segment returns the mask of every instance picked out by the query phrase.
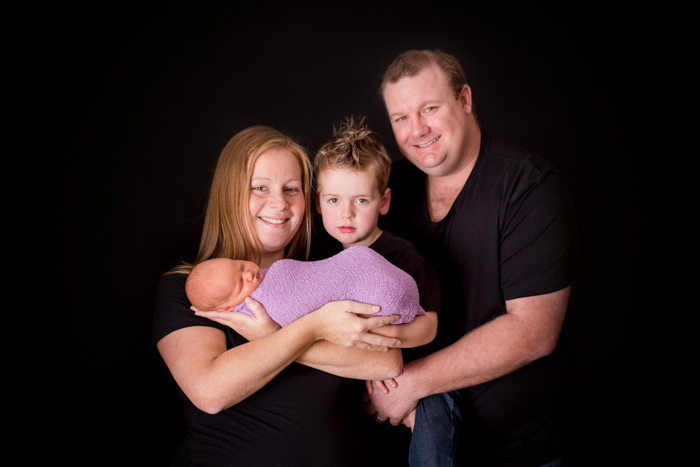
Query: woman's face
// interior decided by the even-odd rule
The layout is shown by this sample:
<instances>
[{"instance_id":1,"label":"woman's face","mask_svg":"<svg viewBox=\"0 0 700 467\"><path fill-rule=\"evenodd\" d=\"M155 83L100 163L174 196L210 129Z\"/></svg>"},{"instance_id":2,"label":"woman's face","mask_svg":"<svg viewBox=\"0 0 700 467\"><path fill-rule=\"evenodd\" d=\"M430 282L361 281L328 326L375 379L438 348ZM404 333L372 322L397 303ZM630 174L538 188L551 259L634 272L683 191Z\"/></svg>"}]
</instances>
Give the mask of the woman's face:
<instances>
[{"instance_id":1,"label":"woman's face","mask_svg":"<svg viewBox=\"0 0 700 467\"><path fill-rule=\"evenodd\" d=\"M301 169L296 158L289 150L280 148L272 148L259 156L255 163L251 180L249 208L253 226L261 245L261 258L260 265L263 269L268 267L275 261L284 257L284 250L294 237L302 223L305 209L305 199L303 191Z\"/></svg>"}]
</instances>

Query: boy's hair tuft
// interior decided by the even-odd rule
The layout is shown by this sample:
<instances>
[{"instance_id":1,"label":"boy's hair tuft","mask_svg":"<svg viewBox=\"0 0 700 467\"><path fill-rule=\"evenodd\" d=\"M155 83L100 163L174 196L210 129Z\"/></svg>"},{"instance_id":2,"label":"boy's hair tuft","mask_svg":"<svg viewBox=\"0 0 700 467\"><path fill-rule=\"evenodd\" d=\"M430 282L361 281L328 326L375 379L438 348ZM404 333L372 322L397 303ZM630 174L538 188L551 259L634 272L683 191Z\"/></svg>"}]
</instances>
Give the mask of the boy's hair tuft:
<instances>
[{"instance_id":1,"label":"boy's hair tuft","mask_svg":"<svg viewBox=\"0 0 700 467\"><path fill-rule=\"evenodd\" d=\"M376 179L379 192L383 195L388 185L391 168L391 159L383 145L374 137L374 133L364 124L366 118L362 117L356 122L355 117L351 116L337 127L333 125L333 133L330 140L319 149L314 160L313 169L315 184L319 183L320 177L324 171L336 168L341 168L359 171L370 170ZM317 184L316 189L320 189Z\"/></svg>"}]
</instances>

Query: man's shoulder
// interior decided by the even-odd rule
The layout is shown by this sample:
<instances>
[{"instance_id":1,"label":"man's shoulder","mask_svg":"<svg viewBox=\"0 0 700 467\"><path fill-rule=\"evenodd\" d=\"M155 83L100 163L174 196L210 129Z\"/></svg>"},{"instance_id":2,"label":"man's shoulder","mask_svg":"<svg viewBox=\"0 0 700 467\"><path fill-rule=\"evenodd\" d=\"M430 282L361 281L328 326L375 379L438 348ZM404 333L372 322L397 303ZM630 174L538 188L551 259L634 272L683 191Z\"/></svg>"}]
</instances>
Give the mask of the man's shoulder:
<instances>
[{"instance_id":1,"label":"man's shoulder","mask_svg":"<svg viewBox=\"0 0 700 467\"><path fill-rule=\"evenodd\" d=\"M483 148L481 154L482 159L488 164L494 164L502 166L508 166L513 169L520 170L524 168L540 173L553 171L557 171L552 164L540 155L530 150L517 145L485 135L482 139Z\"/></svg>"}]
</instances>

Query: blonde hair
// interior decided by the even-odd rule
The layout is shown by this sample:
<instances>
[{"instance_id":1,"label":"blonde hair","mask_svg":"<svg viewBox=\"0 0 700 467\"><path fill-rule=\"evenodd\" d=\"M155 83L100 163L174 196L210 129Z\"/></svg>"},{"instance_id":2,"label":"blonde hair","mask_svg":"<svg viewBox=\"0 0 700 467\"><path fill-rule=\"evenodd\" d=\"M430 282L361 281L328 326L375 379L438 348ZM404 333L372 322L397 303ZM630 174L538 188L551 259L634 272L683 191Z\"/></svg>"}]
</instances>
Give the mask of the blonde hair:
<instances>
[{"instance_id":1,"label":"blonde hair","mask_svg":"<svg viewBox=\"0 0 700 467\"><path fill-rule=\"evenodd\" d=\"M402 78L415 76L430 65L435 64L445 73L448 83L454 94L456 99L458 99L463 87L467 82L462 68L458 60L453 56L436 49L437 50L409 50L404 52L397 56L387 69L382 78L382 82L379 91L381 97L386 106L384 98L386 87L388 83L396 83Z\"/></svg>"},{"instance_id":2,"label":"blonde hair","mask_svg":"<svg viewBox=\"0 0 700 467\"><path fill-rule=\"evenodd\" d=\"M375 176L380 194L384 193L388 185L391 168L391 159L383 145L373 137L373 133L364 124L364 117L357 123L352 116L336 128L334 124L332 138L322 146L317 153L313 165L313 171L317 192L319 188L318 182L322 173L326 170L337 168L346 168L351 170L362 171L368 170Z\"/></svg>"},{"instance_id":3,"label":"blonde hair","mask_svg":"<svg viewBox=\"0 0 700 467\"><path fill-rule=\"evenodd\" d=\"M260 262L260 243L254 228L249 209L250 187L253 171L257 158L270 149L279 148L289 150L298 161L302 178L302 188L305 200L305 210L303 219L299 229L286 249L285 258L308 259L311 237L312 222L310 204L310 179L311 165L306 151L290 137L266 126L252 126L236 134L223 149L218 160L211 185L199 249L194 265L184 262L167 273L189 273L196 264L211 258L224 258Z\"/></svg>"}]
</instances>

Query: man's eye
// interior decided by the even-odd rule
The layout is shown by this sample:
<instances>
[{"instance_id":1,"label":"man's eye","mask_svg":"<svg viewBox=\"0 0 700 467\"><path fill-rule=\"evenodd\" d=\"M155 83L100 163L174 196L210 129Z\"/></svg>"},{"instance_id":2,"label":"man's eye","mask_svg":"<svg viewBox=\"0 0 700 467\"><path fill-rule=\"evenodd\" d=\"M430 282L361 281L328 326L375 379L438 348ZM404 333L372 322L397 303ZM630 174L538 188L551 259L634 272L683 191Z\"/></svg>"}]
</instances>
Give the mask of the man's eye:
<instances>
[{"instance_id":1,"label":"man's eye","mask_svg":"<svg viewBox=\"0 0 700 467\"><path fill-rule=\"evenodd\" d=\"M400 116L402 117L399 117L395 120L398 122L405 120L407 118L404 116Z\"/></svg>"}]
</instances>

